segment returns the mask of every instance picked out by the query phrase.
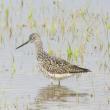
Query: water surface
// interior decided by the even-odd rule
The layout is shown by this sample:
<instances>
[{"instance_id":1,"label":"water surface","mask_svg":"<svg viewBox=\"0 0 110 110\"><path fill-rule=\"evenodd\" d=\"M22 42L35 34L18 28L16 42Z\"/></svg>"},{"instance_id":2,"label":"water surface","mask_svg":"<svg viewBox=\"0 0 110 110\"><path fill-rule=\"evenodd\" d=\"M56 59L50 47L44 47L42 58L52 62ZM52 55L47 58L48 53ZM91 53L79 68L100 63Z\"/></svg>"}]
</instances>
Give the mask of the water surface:
<instances>
[{"instance_id":1,"label":"water surface","mask_svg":"<svg viewBox=\"0 0 110 110\"><path fill-rule=\"evenodd\" d=\"M6 0L1 0L0 3L0 110L75 110L109 110L110 106L110 55L110 1L108 0L44 0ZM17 50L15 48L24 42L29 38L29 34L33 32L38 32L44 44L44 48L49 54L57 56L69 61L70 63L85 67L93 71L91 73L83 74L79 77L77 76L69 78L65 80L61 81L61 86L58 86L56 82L51 81L51 80L44 77L42 73L38 72L38 67L36 57L36 51L33 43Z\"/></svg>"}]
</instances>

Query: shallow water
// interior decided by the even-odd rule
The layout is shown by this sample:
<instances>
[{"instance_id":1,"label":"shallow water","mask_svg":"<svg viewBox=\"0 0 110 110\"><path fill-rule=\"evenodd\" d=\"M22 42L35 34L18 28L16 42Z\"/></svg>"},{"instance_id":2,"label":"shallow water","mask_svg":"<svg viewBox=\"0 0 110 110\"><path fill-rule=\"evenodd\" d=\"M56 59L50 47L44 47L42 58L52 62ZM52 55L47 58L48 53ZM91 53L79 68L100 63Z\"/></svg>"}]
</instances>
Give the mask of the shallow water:
<instances>
[{"instance_id":1,"label":"shallow water","mask_svg":"<svg viewBox=\"0 0 110 110\"><path fill-rule=\"evenodd\" d=\"M110 110L110 47L110 1L108 0L31 0L0 0L0 110ZM58 81L53 81L44 77L43 74L38 72L38 67L36 59L36 53L35 49L34 44L30 44L18 50L15 48L27 40L31 32L38 32L42 39L44 45L44 49L49 53L62 58L69 61L70 63L85 67L93 71L91 73L83 74L79 76L75 76L61 81L61 86L58 86ZM68 57L68 47L72 47L69 52L70 54L72 50L72 55L70 59Z\"/></svg>"},{"instance_id":2,"label":"shallow water","mask_svg":"<svg viewBox=\"0 0 110 110\"><path fill-rule=\"evenodd\" d=\"M89 110L109 110L110 104L110 84L110 75L106 75L106 78L104 74L97 74L97 75L93 73L91 74L87 73L89 74L82 75L81 77L77 78L76 77L70 78L61 82L61 86L58 86L56 81L52 83L51 81L44 77L40 74L32 74L34 75L29 74L25 75L21 74L13 76L13 77L9 75L5 74L4 75L0 75L0 101L1 99L0 106L1 110L8 110L6 109L13 110L52 110L50 109L56 110L60 110L58 109L64 110L62 109L69 110L67 109L74 110L72 109L81 110L88 110L89 107Z\"/></svg>"}]
</instances>

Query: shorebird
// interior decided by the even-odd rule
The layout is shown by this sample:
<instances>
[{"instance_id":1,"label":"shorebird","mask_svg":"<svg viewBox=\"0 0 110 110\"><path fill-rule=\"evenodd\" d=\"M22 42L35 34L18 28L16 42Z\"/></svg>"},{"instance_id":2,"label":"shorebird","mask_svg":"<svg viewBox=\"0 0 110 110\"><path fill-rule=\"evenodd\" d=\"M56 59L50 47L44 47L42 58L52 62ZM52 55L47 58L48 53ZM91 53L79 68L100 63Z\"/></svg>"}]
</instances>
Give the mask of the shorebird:
<instances>
[{"instance_id":1,"label":"shorebird","mask_svg":"<svg viewBox=\"0 0 110 110\"><path fill-rule=\"evenodd\" d=\"M29 43L30 42L35 44L35 48L37 53L36 55L38 63L40 69L46 76L55 80L58 80L59 82L59 86L60 84L60 80L67 78L71 76L73 76L80 73L91 72L89 69L83 68L76 65L71 64L65 60L54 56L49 55L48 53L43 50L43 45L40 37L39 34L35 33L32 33L29 37L28 41L27 41L21 45L16 48L17 49Z\"/></svg>"}]
</instances>

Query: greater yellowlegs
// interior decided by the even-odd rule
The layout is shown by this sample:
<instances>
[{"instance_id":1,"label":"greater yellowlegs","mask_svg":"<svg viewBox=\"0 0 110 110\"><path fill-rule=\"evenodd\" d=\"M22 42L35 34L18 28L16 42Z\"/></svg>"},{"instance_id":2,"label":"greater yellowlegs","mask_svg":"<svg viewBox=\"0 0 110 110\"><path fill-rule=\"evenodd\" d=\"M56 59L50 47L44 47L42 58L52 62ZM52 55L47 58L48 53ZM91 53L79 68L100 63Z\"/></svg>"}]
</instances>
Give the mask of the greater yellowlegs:
<instances>
[{"instance_id":1,"label":"greater yellowlegs","mask_svg":"<svg viewBox=\"0 0 110 110\"><path fill-rule=\"evenodd\" d=\"M47 76L55 80L58 80L60 85L60 80L61 80L74 75L79 73L90 72L90 70L89 69L78 67L80 66L73 65L63 59L53 56L51 56L43 50L43 45L40 37L37 33L33 33L29 36L29 40L23 44L17 47L16 49L17 49L29 43L29 42L33 43L33 42L35 43L35 47L37 52L37 59L39 66L40 70Z\"/></svg>"}]
</instances>

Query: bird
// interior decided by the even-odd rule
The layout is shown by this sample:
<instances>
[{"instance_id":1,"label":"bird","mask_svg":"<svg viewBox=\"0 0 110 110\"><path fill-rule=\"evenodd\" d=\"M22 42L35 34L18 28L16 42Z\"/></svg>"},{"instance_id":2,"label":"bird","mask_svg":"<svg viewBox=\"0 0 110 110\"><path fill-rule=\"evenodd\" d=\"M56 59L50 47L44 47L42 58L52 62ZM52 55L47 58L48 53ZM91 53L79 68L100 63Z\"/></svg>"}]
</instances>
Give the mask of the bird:
<instances>
[{"instance_id":1,"label":"bird","mask_svg":"<svg viewBox=\"0 0 110 110\"><path fill-rule=\"evenodd\" d=\"M73 76L77 74L82 73L91 72L91 70L77 66L78 65L74 65L63 59L59 57L53 56L55 55L50 55L43 49L43 45L40 35L37 33L34 33L30 34L28 41L27 41L21 45L16 48L17 49L18 49L29 43L30 43L30 42L35 44L36 53L37 63L38 61L38 66L41 72L44 73L45 76L54 80L57 80L58 81L58 85L60 85L60 81L67 78L71 76Z\"/></svg>"}]
</instances>

